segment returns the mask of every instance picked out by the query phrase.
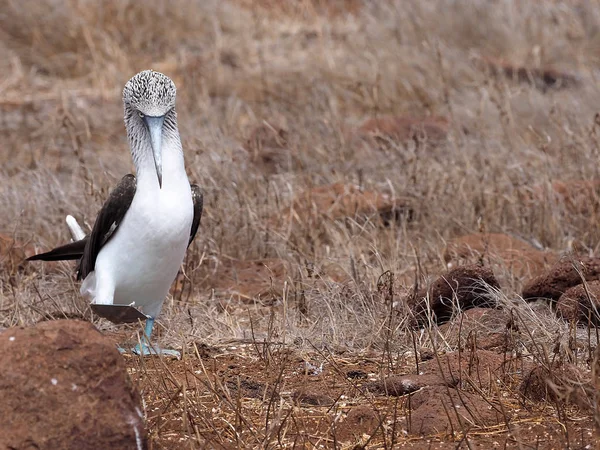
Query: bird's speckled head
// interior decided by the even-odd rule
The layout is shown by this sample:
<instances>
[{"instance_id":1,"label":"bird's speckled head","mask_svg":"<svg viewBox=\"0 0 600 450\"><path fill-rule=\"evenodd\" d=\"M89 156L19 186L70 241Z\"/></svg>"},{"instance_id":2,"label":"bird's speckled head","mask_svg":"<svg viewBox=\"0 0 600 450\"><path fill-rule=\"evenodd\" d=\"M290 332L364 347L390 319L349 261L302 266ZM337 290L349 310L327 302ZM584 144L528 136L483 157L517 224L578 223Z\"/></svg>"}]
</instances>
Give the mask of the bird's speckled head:
<instances>
[{"instance_id":1,"label":"bird's speckled head","mask_svg":"<svg viewBox=\"0 0 600 450\"><path fill-rule=\"evenodd\" d=\"M145 70L135 75L127 82L123 91L123 101L126 109L129 107L145 115L157 117L165 115L168 112L175 106L176 94L176 89L175 85L171 79L162 73L150 70Z\"/></svg>"}]
</instances>

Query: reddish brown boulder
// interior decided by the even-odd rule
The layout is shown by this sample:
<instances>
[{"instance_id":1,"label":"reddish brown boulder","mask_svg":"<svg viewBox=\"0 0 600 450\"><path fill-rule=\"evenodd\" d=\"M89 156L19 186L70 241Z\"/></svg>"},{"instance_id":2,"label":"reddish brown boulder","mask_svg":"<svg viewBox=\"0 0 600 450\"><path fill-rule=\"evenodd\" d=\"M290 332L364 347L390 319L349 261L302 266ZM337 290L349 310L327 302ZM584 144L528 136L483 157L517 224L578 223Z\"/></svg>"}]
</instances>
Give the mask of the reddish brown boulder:
<instances>
[{"instance_id":1,"label":"reddish brown boulder","mask_svg":"<svg viewBox=\"0 0 600 450\"><path fill-rule=\"evenodd\" d=\"M44 322L28 328L10 328L0 334L0 397L4 399L0 403L0 448L42 448L103 449L112 448L140 450L147 447L141 399L129 377L123 360L113 343L96 330L92 324L80 321L60 320Z\"/></svg>"},{"instance_id":2,"label":"reddish brown boulder","mask_svg":"<svg viewBox=\"0 0 600 450\"><path fill-rule=\"evenodd\" d=\"M506 380L517 370L516 363L512 360L508 359L503 355L495 352L484 350L476 350L474 351L466 350L459 352L454 352L438 356L419 365L419 370L425 375L433 375L443 380L448 385L455 386L468 387L474 385L485 390L496 380Z\"/></svg>"},{"instance_id":3,"label":"reddish brown boulder","mask_svg":"<svg viewBox=\"0 0 600 450\"><path fill-rule=\"evenodd\" d=\"M380 381L376 381L365 384L366 389L376 395L401 396L408 394L428 386L456 386L456 380L451 379L447 381L436 374L425 374L421 375L394 375Z\"/></svg>"},{"instance_id":4,"label":"reddish brown boulder","mask_svg":"<svg viewBox=\"0 0 600 450\"><path fill-rule=\"evenodd\" d=\"M414 295L409 295L406 300L406 304L417 323L426 323L430 315L432 319L439 324L448 321L452 316L453 312L459 309L464 310L475 307L495 307L489 296L489 288L501 288L491 269L475 265L464 265L451 270L434 281L428 289L422 289Z\"/></svg>"},{"instance_id":5,"label":"reddish brown boulder","mask_svg":"<svg viewBox=\"0 0 600 450\"><path fill-rule=\"evenodd\" d=\"M363 221L377 215L385 223L403 216L411 216L411 203L409 198L393 198L384 193L368 190L362 190L358 185L339 183L334 184L319 186L306 190L294 198L290 205L284 208L281 213L269 220L272 225L277 227L293 225L300 225L311 228L327 219L334 220L349 218Z\"/></svg>"},{"instance_id":6,"label":"reddish brown boulder","mask_svg":"<svg viewBox=\"0 0 600 450\"><path fill-rule=\"evenodd\" d=\"M450 321L440 325L438 329L447 344L453 347L471 348L473 346L479 349L489 350L495 348L503 350L508 350L512 346L510 331L510 324L511 318L510 313L505 310L486 308L474 308L465 311L454 317Z\"/></svg>"},{"instance_id":7,"label":"reddish brown boulder","mask_svg":"<svg viewBox=\"0 0 600 450\"><path fill-rule=\"evenodd\" d=\"M572 287L566 290L557 301L556 308L557 315L569 321L578 321L582 323L596 326L600 324L600 281L596 280Z\"/></svg>"},{"instance_id":8,"label":"reddish brown boulder","mask_svg":"<svg viewBox=\"0 0 600 450\"><path fill-rule=\"evenodd\" d=\"M507 421L510 417L499 404L491 399L484 399L481 395L442 386L434 386L418 391L411 395L408 404L412 411L409 417L408 430L411 435L424 435L445 434L453 432L466 432L470 430L498 425Z\"/></svg>"},{"instance_id":9,"label":"reddish brown boulder","mask_svg":"<svg viewBox=\"0 0 600 450\"><path fill-rule=\"evenodd\" d=\"M587 281L591 281L600 278L600 258L586 257L579 257L577 258L565 258L553 266L550 270L528 282L523 289L522 294L523 299L534 301L540 298L544 298L556 301L570 288L582 283L582 278Z\"/></svg>"},{"instance_id":10,"label":"reddish brown boulder","mask_svg":"<svg viewBox=\"0 0 600 450\"><path fill-rule=\"evenodd\" d=\"M518 278L537 276L550 266L556 262L556 256L552 253L540 251L523 240L500 233L475 233L452 239L447 244L443 256L446 263L451 267L462 260L472 263L479 261L505 269Z\"/></svg>"},{"instance_id":11,"label":"reddish brown boulder","mask_svg":"<svg viewBox=\"0 0 600 450\"><path fill-rule=\"evenodd\" d=\"M590 374L586 374L576 366L569 364L564 364L554 363L547 366L542 365L538 365L527 371L520 385L520 391L523 396L529 400L538 402L549 401L556 403L569 404L573 404L583 409L589 410L593 409L594 390Z\"/></svg>"},{"instance_id":12,"label":"reddish brown boulder","mask_svg":"<svg viewBox=\"0 0 600 450\"><path fill-rule=\"evenodd\" d=\"M359 441L363 438L363 434L371 436L377 429L380 425L380 418L377 412L372 407L365 405L357 405L351 409L341 423L336 428L334 431L336 438L341 441Z\"/></svg>"}]
</instances>

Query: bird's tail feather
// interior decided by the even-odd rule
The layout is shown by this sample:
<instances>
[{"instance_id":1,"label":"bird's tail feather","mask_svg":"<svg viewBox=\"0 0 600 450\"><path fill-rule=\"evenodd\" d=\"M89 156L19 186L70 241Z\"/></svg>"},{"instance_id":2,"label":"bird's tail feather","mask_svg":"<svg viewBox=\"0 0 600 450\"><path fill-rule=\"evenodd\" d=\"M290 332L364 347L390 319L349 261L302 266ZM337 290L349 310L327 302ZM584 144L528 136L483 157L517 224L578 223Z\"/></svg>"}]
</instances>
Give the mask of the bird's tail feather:
<instances>
[{"instance_id":1,"label":"bird's tail feather","mask_svg":"<svg viewBox=\"0 0 600 450\"><path fill-rule=\"evenodd\" d=\"M88 239L86 236L86 238L56 248L50 251L32 256L26 259L29 261L41 260L46 261L75 260L80 259L83 255L84 249Z\"/></svg>"},{"instance_id":2,"label":"bird's tail feather","mask_svg":"<svg viewBox=\"0 0 600 450\"><path fill-rule=\"evenodd\" d=\"M74 217L70 215L66 215L66 221L67 225L72 235L73 240L78 241L84 239L86 235L82 228Z\"/></svg>"}]
</instances>

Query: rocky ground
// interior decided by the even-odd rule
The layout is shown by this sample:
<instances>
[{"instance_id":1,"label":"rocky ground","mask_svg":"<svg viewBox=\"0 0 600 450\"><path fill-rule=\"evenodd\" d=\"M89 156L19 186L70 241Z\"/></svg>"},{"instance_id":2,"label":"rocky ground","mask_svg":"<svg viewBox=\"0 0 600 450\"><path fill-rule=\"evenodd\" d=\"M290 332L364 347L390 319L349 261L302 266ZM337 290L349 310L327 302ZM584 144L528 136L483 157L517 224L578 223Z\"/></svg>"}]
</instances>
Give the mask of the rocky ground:
<instances>
[{"instance_id":1,"label":"rocky ground","mask_svg":"<svg viewBox=\"0 0 600 450\"><path fill-rule=\"evenodd\" d=\"M184 448L595 448L598 437L598 332L600 297L598 132L600 96L598 85L600 14L593 0L532 2L313 0L286 2L263 0L209 0L70 2L0 2L0 273L0 409L0 448ZM121 87L135 72L148 68L163 71L176 81L178 118L190 180L202 186L206 205L200 229L160 315L154 337L161 346L181 349L182 360L119 355L115 346L135 344L142 329L137 325L115 326L94 316L80 296L70 263L26 264L23 258L69 240L64 215L73 214L88 229L114 182L132 169L122 122Z\"/></svg>"}]
</instances>

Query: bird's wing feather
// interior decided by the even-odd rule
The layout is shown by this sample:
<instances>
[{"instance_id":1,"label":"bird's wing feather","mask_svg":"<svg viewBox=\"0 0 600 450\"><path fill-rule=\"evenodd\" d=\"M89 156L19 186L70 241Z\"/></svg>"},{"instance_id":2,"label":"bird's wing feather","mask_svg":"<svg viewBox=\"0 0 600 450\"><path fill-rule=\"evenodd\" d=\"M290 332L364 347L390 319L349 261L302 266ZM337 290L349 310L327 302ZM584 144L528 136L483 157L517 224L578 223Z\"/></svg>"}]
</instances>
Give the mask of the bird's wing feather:
<instances>
[{"instance_id":1,"label":"bird's wing feather","mask_svg":"<svg viewBox=\"0 0 600 450\"><path fill-rule=\"evenodd\" d=\"M79 266L77 277L79 279L85 279L89 273L93 271L97 257L101 249L114 234L123 219L133 200L136 190L136 177L131 174L124 176L105 202L96 219L93 229L85 246Z\"/></svg>"},{"instance_id":2,"label":"bird's wing feather","mask_svg":"<svg viewBox=\"0 0 600 450\"><path fill-rule=\"evenodd\" d=\"M203 195L198 185L191 185L192 196L194 208L194 212L188 247L194 239L199 227L203 210Z\"/></svg>"}]
</instances>

